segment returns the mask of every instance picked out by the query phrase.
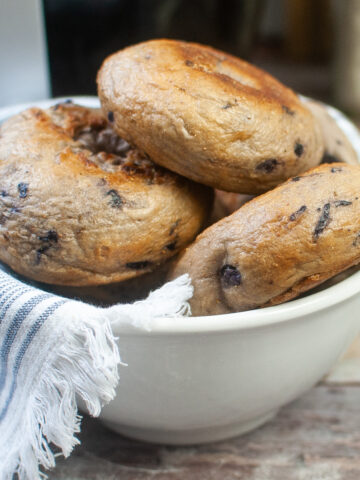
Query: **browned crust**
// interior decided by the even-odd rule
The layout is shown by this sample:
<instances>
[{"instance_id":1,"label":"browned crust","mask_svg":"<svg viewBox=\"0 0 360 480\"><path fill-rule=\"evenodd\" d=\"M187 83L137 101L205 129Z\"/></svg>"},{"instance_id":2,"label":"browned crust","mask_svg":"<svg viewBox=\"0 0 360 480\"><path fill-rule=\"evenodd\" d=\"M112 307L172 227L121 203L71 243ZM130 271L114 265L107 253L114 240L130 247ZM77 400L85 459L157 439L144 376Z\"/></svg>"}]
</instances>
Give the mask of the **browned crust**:
<instances>
[{"instance_id":1,"label":"browned crust","mask_svg":"<svg viewBox=\"0 0 360 480\"><path fill-rule=\"evenodd\" d=\"M0 259L19 273L39 281L62 285L96 285L122 281L150 271L177 253L190 242L203 226L211 206L211 192L206 188L158 167L136 149L130 148L122 156L90 150L77 139L77 133L85 127L103 128L108 125L99 111L73 105L60 105L45 111L35 108L25 111L2 124L0 132Z\"/></svg>"},{"instance_id":2,"label":"browned crust","mask_svg":"<svg viewBox=\"0 0 360 480\"><path fill-rule=\"evenodd\" d=\"M203 45L163 39L146 42L125 49L107 58L100 69L98 76L98 92L104 110L115 114L115 128L127 140L149 154L157 163L192 179L223 190L243 193L256 194L272 188L286 179L320 163L324 149L320 128L311 113L295 94L268 74L237 58Z\"/></svg>"},{"instance_id":3,"label":"browned crust","mask_svg":"<svg viewBox=\"0 0 360 480\"><path fill-rule=\"evenodd\" d=\"M274 189L249 201L233 214L206 229L184 253L173 270L171 278L189 272L194 286L194 296L191 301L193 314L198 315L227 313L278 304L293 298L360 262L360 166L335 163L322 165L288 181Z\"/></svg>"},{"instance_id":4,"label":"browned crust","mask_svg":"<svg viewBox=\"0 0 360 480\"><path fill-rule=\"evenodd\" d=\"M354 266L359 265L360 259L356 258L353 263L347 263L337 269L333 271L329 271L325 273L320 273L313 274L301 280L296 284L292 286L289 290L273 298L266 303L262 307L274 306L291 300L297 297L303 293L308 291L322 284L329 279L334 277L340 273L345 271Z\"/></svg>"}]
</instances>

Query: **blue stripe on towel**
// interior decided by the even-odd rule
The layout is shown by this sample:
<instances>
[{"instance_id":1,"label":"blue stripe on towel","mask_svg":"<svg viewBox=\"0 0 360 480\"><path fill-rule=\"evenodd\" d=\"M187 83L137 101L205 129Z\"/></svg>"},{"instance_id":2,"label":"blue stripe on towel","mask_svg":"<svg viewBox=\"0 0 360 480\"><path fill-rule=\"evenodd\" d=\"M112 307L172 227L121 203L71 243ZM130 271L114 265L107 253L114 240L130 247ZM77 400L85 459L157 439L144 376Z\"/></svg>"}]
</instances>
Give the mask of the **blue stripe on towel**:
<instances>
[{"instance_id":1,"label":"blue stripe on towel","mask_svg":"<svg viewBox=\"0 0 360 480\"><path fill-rule=\"evenodd\" d=\"M10 325L9 325L7 333L3 342L0 348L0 395L4 387L6 378L9 353L12 345L20 328L22 324L25 319L33 309L43 301L52 297L53 296L47 293L45 294L40 294L33 297L23 304L20 309L16 312ZM1 315L2 319L6 312L2 311L0 315ZM5 307L9 308L10 303Z\"/></svg>"},{"instance_id":2,"label":"blue stripe on towel","mask_svg":"<svg viewBox=\"0 0 360 480\"><path fill-rule=\"evenodd\" d=\"M16 286L12 283L14 282L9 282L5 283L5 282L1 284L0 285L0 295L2 295L9 290L14 288ZM21 285L17 285L18 287Z\"/></svg>"},{"instance_id":3,"label":"blue stripe on towel","mask_svg":"<svg viewBox=\"0 0 360 480\"><path fill-rule=\"evenodd\" d=\"M0 325L5 316L5 315L7 311L13 303L25 293L26 293L21 285L16 287L9 287L8 289L4 290L4 294L1 298L0 307ZM5 304L9 301L8 305ZM4 305L6 307L3 309Z\"/></svg>"},{"instance_id":4,"label":"blue stripe on towel","mask_svg":"<svg viewBox=\"0 0 360 480\"><path fill-rule=\"evenodd\" d=\"M24 294L33 291L33 288L24 284L23 284L16 280L3 273L2 274L0 270L0 298L3 298L4 294L5 294L12 290L17 290L22 289L22 290ZM3 303L2 301L1 304Z\"/></svg>"},{"instance_id":5,"label":"blue stripe on towel","mask_svg":"<svg viewBox=\"0 0 360 480\"><path fill-rule=\"evenodd\" d=\"M30 291L31 289L32 288L10 277L3 274L3 275L0 276L0 290L3 291L4 289L13 288L21 286L24 290Z\"/></svg>"},{"instance_id":6,"label":"blue stripe on towel","mask_svg":"<svg viewBox=\"0 0 360 480\"><path fill-rule=\"evenodd\" d=\"M48 307L33 325L28 332L25 339L20 348L16 357L14 366L12 374L13 374L13 378L8 397L5 402L5 404L0 414L0 422L2 421L6 414L16 389L17 383L17 375L19 371L23 358L28 348L36 334L39 330L48 317L52 314L62 305L68 301L65 299L61 299L56 302Z\"/></svg>"}]
</instances>

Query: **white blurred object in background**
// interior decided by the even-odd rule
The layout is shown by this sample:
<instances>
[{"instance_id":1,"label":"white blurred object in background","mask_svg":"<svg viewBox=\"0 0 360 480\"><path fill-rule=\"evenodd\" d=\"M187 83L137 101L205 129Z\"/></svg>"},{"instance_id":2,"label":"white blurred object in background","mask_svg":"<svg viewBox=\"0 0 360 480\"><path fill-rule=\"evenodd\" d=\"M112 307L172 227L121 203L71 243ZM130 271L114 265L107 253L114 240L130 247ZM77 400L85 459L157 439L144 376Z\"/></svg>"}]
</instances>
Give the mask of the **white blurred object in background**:
<instances>
[{"instance_id":1,"label":"white blurred object in background","mask_svg":"<svg viewBox=\"0 0 360 480\"><path fill-rule=\"evenodd\" d=\"M23 102L32 101L47 98L50 92L44 22L42 8L42 2L38 0L0 0L0 63L1 67L0 82L0 106Z\"/></svg>"}]
</instances>

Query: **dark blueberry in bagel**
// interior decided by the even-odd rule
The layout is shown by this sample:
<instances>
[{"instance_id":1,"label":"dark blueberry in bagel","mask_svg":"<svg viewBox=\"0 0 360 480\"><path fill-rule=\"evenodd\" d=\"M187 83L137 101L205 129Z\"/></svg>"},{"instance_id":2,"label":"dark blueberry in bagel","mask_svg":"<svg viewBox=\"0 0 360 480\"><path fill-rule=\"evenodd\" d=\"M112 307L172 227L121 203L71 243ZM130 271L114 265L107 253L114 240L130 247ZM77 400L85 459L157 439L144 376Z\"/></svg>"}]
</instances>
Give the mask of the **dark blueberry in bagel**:
<instances>
[{"instance_id":1,"label":"dark blueberry in bagel","mask_svg":"<svg viewBox=\"0 0 360 480\"><path fill-rule=\"evenodd\" d=\"M302 205L297 211L293 213L289 216L290 221L294 221L298 219L306 210L307 209L306 205Z\"/></svg>"},{"instance_id":2,"label":"dark blueberry in bagel","mask_svg":"<svg viewBox=\"0 0 360 480\"><path fill-rule=\"evenodd\" d=\"M325 229L329 224L331 220L330 213L330 203L327 203L323 206L321 214L316 225L314 232L314 238L316 241L318 237L322 234Z\"/></svg>"},{"instance_id":3,"label":"dark blueberry in bagel","mask_svg":"<svg viewBox=\"0 0 360 480\"><path fill-rule=\"evenodd\" d=\"M225 288L235 286L239 286L241 283L242 279L241 274L235 266L230 265L226 264L221 268L220 273L223 284Z\"/></svg>"},{"instance_id":4,"label":"dark blueberry in bagel","mask_svg":"<svg viewBox=\"0 0 360 480\"><path fill-rule=\"evenodd\" d=\"M260 163L256 166L256 170L258 171L262 171L265 173L270 173L275 170L275 169L279 163L276 159L268 159Z\"/></svg>"},{"instance_id":5,"label":"dark blueberry in bagel","mask_svg":"<svg viewBox=\"0 0 360 480\"><path fill-rule=\"evenodd\" d=\"M302 144L301 143L297 143L295 144L294 153L295 153L297 157L299 157L303 154L304 150L304 148Z\"/></svg>"},{"instance_id":6,"label":"dark blueberry in bagel","mask_svg":"<svg viewBox=\"0 0 360 480\"><path fill-rule=\"evenodd\" d=\"M28 191L28 184L23 182L22 182L18 184L17 189L18 187L19 197L22 198L26 198Z\"/></svg>"}]
</instances>

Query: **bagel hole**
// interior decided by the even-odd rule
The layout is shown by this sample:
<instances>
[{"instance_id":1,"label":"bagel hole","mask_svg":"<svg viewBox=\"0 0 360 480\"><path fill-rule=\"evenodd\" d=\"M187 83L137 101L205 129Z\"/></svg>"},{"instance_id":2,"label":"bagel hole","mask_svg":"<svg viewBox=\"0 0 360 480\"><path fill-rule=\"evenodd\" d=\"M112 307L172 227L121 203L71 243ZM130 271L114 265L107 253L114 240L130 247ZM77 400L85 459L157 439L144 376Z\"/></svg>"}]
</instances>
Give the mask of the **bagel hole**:
<instances>
[{"instance_id":1,"label":"bagel hole","mask_svg":"<svg viewBox=\"0 0 360 480\"><path fill-rule=\"evenodd\" d=\"M165 172L162 168L157 166L144 154L135 149L127 142L116 134L112 128L104 123L100 125L97 124L84 127L75 132L74 139L83 147L90 151L92 154L88 159L99 167L104 171L113 173L120 170L129 175L140 175L146 178L147 181L151 183L155 181L159 183Z\"/></svg>"},{"instance_id":2,"label":"bagel hole","mask_svg":"<svg viewBox=\"0 0 360 480\"><path fill-rule=\"evenodd\" d=\"M131 147L126 141L117 135L111 127L97 124L98 125L89 125L77 131L74 136L74 140L94 154L89 159L105 171L114 172L120 167L120 168L126 163Z\"/></svg>"},{"instance_id":3,"label":"bagel hole","mask_svg":"<svg viewBox=\"0 0 360 480\"><path fill-rule=\"evenodd\" d=\"M97 154L103 152L114 155L121 158L125 158L127 153L131 147L126 141L117 135L111 127L87 126L76 133L74 139L93 153Z\"/></svg>"}]
</instances>

